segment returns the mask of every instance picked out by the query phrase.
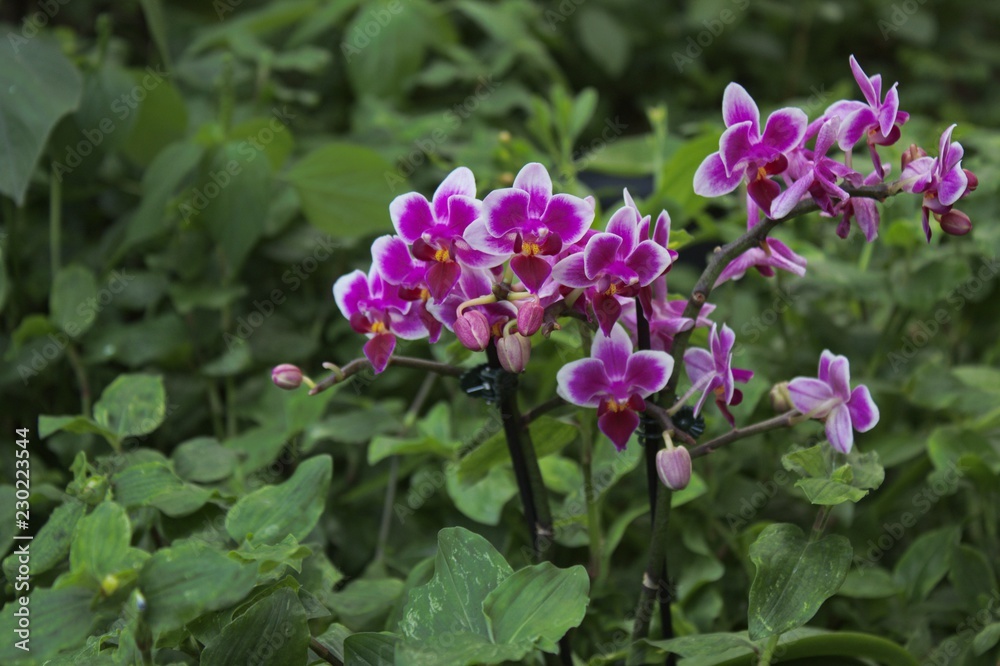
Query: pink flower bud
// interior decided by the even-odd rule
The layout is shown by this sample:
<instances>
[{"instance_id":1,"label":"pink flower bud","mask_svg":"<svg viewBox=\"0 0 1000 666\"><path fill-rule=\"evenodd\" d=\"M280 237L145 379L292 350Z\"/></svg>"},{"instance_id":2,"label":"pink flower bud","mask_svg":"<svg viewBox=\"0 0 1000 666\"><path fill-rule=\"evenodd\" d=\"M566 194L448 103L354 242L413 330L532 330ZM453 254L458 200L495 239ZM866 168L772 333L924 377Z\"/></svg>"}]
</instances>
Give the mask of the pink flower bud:
<instances>
[{"instance_id":1,"label":"pink flower bud","mask_svg":"<svg viewBox=\"0 0 1000 666\"><path fill-rule=\"evenodd\" d=\"M293 390L298 388L303 382L303 375L301 371L297 366L289 364L281 364L272 369L272 381L279 388L287 390Z\"/></svg>"},{"instance_id":2,"label":"pink flower bud","mask_svg":"<svg viewBox=\"0 0 1000 666\"><path fill-rule=\"evenodd\" d=\"M959 236L967 234L972 229L972 224L970 218L963 212L956 210L952 210L940 216L939 222L942 229L945 233L952 235Z\"/></svg>"},{"instance_id":3,"label":"pink flower bud","mask_svg":"<svg viewBox=\"0 0 1000 666\"><path fill-rule=\"evenodd\" d=\"M542 324L544 316L544 309L537 299L531 299L521 306L517 314L517 326L518 332L524 336L530 336L539 330Z\"/></svg>"},{"instance_id":4,"label":"pink flower bud","mask_svg":"<svg viewBox=\"0 0 1000 666\"><path fill-rule=\"evenodd\" d=\"M485 315L477 310L467 310L455 320L454 331L460 342L469 349L475 351L484 351L491 340L489 323Z\"/></svg>"},{"instance_id":5,"label":"pink flower bud","mask_svg":"<svg viewBox=\"0 0 1000 666\"><path fill-rule=\"evenodd\" d=\"M788 382L782 382L772 386L769 396L772 407L775 412L782 413L789 411L793 408L791 397L788 387Z\"/></svg>"},{"instance_id":6,"label":"pink flower bud","mask_svg":"<svg viewBox=\"0 0 1000 666\"><path fill-rule=\"evenodd\" d=\"M963 171L967 177L967 184L966 189L963 195L964 196L976 190L979 184L978 177L971 171L967 169L963 169Z\"/></svg>"},{"instance_id":7,"label":"pink flower bud","mask_svg":"<svg viewBox=\"0 0 1000 666\"><path fill-rule=\"evenodd\" d=\"M660 450L656 456L656 465L658 474L662 483L672 490L682 490L689 484L692 471L692 465L690 455L687 449L681 445L676 447Z\"/></svg>"},{"instance_id":8,"label":"pink flower bud","mask_svg":"<svg viewBox=\"0 0 1000 666\"><path fill-rule=\"evenodd\" d=\"M498 357L502 367L510 373L520 373L524 371L530 357L531 345L530 340L519 333L503 335L496 343Z\"/></svg>"},{"instance_id":9,"label":"pink flower bud","mask_svg":"<svg viewBox=\"0 0 1000 666\"><path fill-rule=\"evenodd\" d=\"M913 161L919 158L927 156L927 152L915 144L911 144L911 146L903 152L901 159L901 166L903 170Z\"/></svg>"}]
</instances>

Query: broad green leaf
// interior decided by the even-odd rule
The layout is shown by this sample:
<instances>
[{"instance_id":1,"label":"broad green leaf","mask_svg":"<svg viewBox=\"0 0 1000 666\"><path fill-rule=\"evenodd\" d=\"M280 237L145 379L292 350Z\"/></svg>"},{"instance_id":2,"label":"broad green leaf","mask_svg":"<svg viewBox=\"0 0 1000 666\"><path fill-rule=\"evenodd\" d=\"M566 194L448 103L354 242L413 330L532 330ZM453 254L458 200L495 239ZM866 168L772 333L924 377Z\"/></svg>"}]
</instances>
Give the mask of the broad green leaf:
<instances>
[{"instance_id":1,"label":"broad green leaf","mask_svg":"<svg viewBox=\"0 0 1000 666\"><path fill-rule=\"evenodd\" d=\"M510 455L498 416L494 416L497 433L492 436L461 459L458 468L458 478L465 483L470 483L483 477L492 467L510 460ZM539 458L555 453L574 440L578 431L577 427L548 416L542 416L534 421L528 428Z\"/></svg>"},{"instance_id":2,"label":"broad green leaf","mask_svg":"<svg viewBox=\"0 0 1000 666\"><path fill-rule=\"evenodd\" d=\"M60 430L76 434L92 433L101 435L115 446L118 440L117 435L103 428L92 420L83 416L66 416L40 415L38 425L40 438L46 438Z\"/></svg>"},{"instance_id":3,"label":"broad green leaf","mask_svg":"<svg viewBox=\"0 0 1000 666\"><path fill-rule=\"evenodd\" d=\"M140 4L142 8L146 23L149 28L150 34L162 60L169 68L171 60L168 44L168 30L161 0L140 0Z\"/></svg>"},{"instance_id":4,"label":"broad green leaf","mask_svg":"<svg viewBox=\"0 0 1000 666\"><path fill-rule=\"evenodd\" d=\"M0 193L9 196L18 207L24 204L28 186L51 132L60 118L77 108L82 92L82 78L72 63L63 53L58 42L39 36L28 39L14 31L7 31L7 35L0 47L0 143L3 147L3 158L0 162ZM56 168L55 178L63 179L63 173Z\"/></svg>"},{"instance_id":5,"label":"broad green leaf","mask_svg":"<svg viewBox=\"0 0 1000 666\"><path fill-rule=\"evenodd\" d=\"M131 130L122 147L123 153L135 163L141 166L148 166L164 148L175 142L183 139L187 130L188 115L183 96L169 80L169 74L158 66L150 66L143 70L134 70L132 74L135 82L135 86L128 100L115 110L119 113L127 112L137 115Z\"/></svg>"},{"instance_id":6,"label":"broad green leaf","mask_svg":"<svg viewBox=\"0 0 1000 666\"><path fill-rule=\"evenodd\" d=\"M685 658L717 656L726 651L736 649L755 651L755 646L743 633L730 633L717 632L679 637L666 640L648 641L649 645L664 651L668 651Z\"/></svg>"},{"instance_id":7,"label":"broad green leaf","mask_svg":"<svg viewBox=\"0 0 1000 666\"><path fill-rule=\"evenodd\" d=\"M121 438L148 434L156 430L165 418L166 398L162 377L142 374L125 374L118 377L104 390L99 400L94 406L94 418L99 425Z\"/></svg>"},{"instance_id":8,"label":"broad green leaf","mask_svg":"<svg viewBox=\"0 0 1000 666\"><path fill-rule=\"evenodd\" d=\"M293 536L289 535L277 544L260 544L252 545L244 543L239 550L230 551L230 556L246 561L254 561L258 563L258 583L267 580L275 580L285 574L286 568L290 568L300 573L302 569L302 561L313 553L308 547L301 545Z\"/></svg>"},{"instance_id":9,"label":"broad green leaf","mask_svg":"<svg viewBox=\"0 0 1000 666\"><path fill-rule=\"evenodd\" d=\"M435 560L435 574L429 583L411 591L399 626L404 635L413 639L425 639L437 636L466 632L489 637L488 621L483 609L483 603L489 593L514 572L503 557L485 538L460 527L442 529L438 535L438 551Z\"/></svg>"},{"instance_id":10,"label":"broad green leaf","mask_svg":"<svg viewBox=\"0 0 1000 666\"><path fill-rule=\"evenodd\" d=\"M344 624L350 628L360 628L367 624L374 618L383 618L396 604L405 587L402 580L391 578L361 579L353 581L341 590L333 594L330 598L331 609L336 613Z\"/></svg>"},{"instance_id":11,"label":"broad green leaf","mask_svg":"<svg viewBox=\"0 0 1000 666\"><path fill-rule=\"evenodd\" d=\"M975 611L987 605L990 594L997 590L995 573L986 555L981 551L971 546L965 545L960 545L952 552L952 560L948 576L956 591L962 598L966 605L966 610Z\"/></svg>"},{"instance_id":12,"label":"broad green leaf","mask_svg":"<svg viewBox=\"0 0 1000 666\"><path fill-rule=\"evenodd\" d=\"M347 637L344 641L344 666L398 666L399 662L396 661L396 647L399 642L399 638L396 634L388 633L357 633Z\"/></svg>"},{"instance_id":13,"label":"broad green leaf","mask_svg":"<svg viewBox=\"0 0 1000 666\"><path fill-rule=\"evenodd\" d=\"M519 570L508 577L486 596L483 607L492 630L491 635L496 643L509 643L532 642L541 639L543 645L555 645L565 633L582 622L589 602L589 577L584 567L577 565L568 569L559 569L548 561Z\"/></svg>"},{"instance_id":14,"label":"broad green leaf","mask_svg":"<svg viewBox=\"0 0 1000 666\"><path fill-rule=\"evenodd\" d=\"M286 588L280 588L253 604L249 609L224 627L216 639L207 645L201 656L201 664L208 666L228 666L232 664L257 664L261 666L300 666L306 662L310 634L305 610L293 590Z\"/></svg>"},{"instance_id":15,"label":"broad green leaf","mask_svg":"<svg viewBox=\"0 0 1000 666\"><path fill-rule=\"evenodd\" d=\"M447 458L453 453L453 449L435 438L428 436L412 438L405 438L380 435L371 440L368 450L368 464L373 465L388 457L395 455L408 455L431 454Z\"/></svg>"},{"instance_id":16,"label":"broad green leaf","mask_svg":"<svg viewBox=\"0 0 1000 666\"><path fill-rule=\"evenodd\" d=\"M180 206L181 213L185 220L197 218L203 221L222 254L228 276L238 274L245 259L264 231L272 187L270 167L266 158L249 143L228 142L217 148L208 159L199 185L195 187L189 199Z\"/></svg>"},{"instance_id":17,"label":"broad green leaf","mask_svg":"<svg viewBox=\"0 0 1000 666\"><path fill-rule=\"evenodd\" d=\"M890 572L882 568L872 566L868 567L862 565L850 570L846 576L837 594L841 596L858 599L872 599L887 598L898 594L900 589Z\"/></svg>"},{"instance_id":18,"label":"broad green leaf","mask_svg":"<svg viewBox=\"0 0 1000 666\"><path fill-rule=\"evenodd\" d=\"M200 543L186 543L157 551L145 564L139 576L139 587L147 601L147 620L155 632L178 628L206 612L224 608L240 601L250 592L256 582L256 567L229 559L218 551Z\"/></svg>"},{"instance_id":19,"label":"broad green leaf","mask_svg":"<svg viewBox=\"0 0 1000 666\"><path fill-rule=\"evenodd\" d=\"M764 529L749 549L749 557L756 567L756 574L751 586L748 611L749 633L751 640L758 640L802 626L812 618L825 600L837 592L851 564L852 550L849 540L839 535L829 535L816 540L809 540L797 526L790 524L773 524Z\"/></svg>"},{"instance_id":20,"label":"broad green leaf","mask_svg":"<svg viewBox=\"0 0 1000 666\"><path fill-rule=\"evenodd\" d=\"M977 655L982 655L996 645L1000 640L1000 622L994 622L983 628L974 638L972 644L972 650Z\"/></svg>"},{"instance_id":21,"label":"broad green leaf","mask_svg":"<svg viewBox=\"0 0 1000 666\"><path fill-rule=\"evenodd\" d=\"M819 444L809 448L792 451L782 456L782 464L786 470L795 472L806 477L823 478L828 477L828 470L824 452L823 445Z\"/></svg>"},{"instance_id":22,"label":"broad green leaf","mask_svg":"<svg viewBox=\"0 0 1000 666\"><path fill-rule=\"evenodd\" d=\"M193 142L178 142L165 147L157 154L144 173L141 184L142 199L129 220L125 239L122 250L165 233L172 228L165 223L167 217L168 203L187 177L193 172L201 159L204 151L203 147Z\"/></svg>"},{"instance_id":23,"label":"broad green leaf","mask_svg":"<svg viewBox=\"0 0 1000 666\"><path fill-rule=\"evenodd\" d=\"M598 96L595 89L589 87L582 90L573 101L571 114L567 124L566 131L570 140L574 141L586 127L595 112L598 100Z\"/></svg>"},{"instance_id":24,"label":"broad green leaf","mask_svg":"<svg viewBox=\"0 0 1000 666\"><path fill-rule=\"evenodd\" d=\"M372 149L360 145L339 142L328 144L308 154L286 173L286 177L298 192L304 213L312 225L338 238L359 236L382 231L387 217L387 207L395 194L407 191L406 181L389 162Z\"/></svg>"},{"instance_id":25,"label":"broad green leaf","mask_svg":"<svg viewBox=\"0 0 1000 666\"><path fill-rule=\"evenodd\" d=\"M70 265L62 268L56 273L49 299L50 317L53 324L73 338L77 337L88 331L96 319L98 306L96 300L98 293L97 281L92 271L82 265Z\"/></svg>"},{"instance_id":26,"label":"broad green leaf","mask_svg":"<svg viewBox=\"0 0 1000 666\"><path fill-rule=\"evenodd\" d=\"M498 526L505 504L517 494L517 486L511 469L504 467L493 467L486 476L471 484L464 484L458 479L456 465L446 465L446 487L449 495L455 503L455 507L465 515L480 523Z\"/></svg>"},{"instance_id":27,"label":"broad green leaf","mask_svg":"<svg viewBox=\"0 0 1000 666\"><path fill-rule=\"evenodd\" d=\"M128 556L131 539L131 526L125 509L118 503L111 501L105 501L97 506L91 513L79 521L70 552L70 568L72 572L85 572L99 582L107 575L115 573L122 568L122 564Z\"/></svg>"},{"instance_id":28,"label":"broad green leaf","mask_svg":"<svg viewBox=\"0 0 1000 666\"><path fill-rule=\"evenodd\" d=\"M216 439L209 437L199 437L183 442L173 450L171 457L178 475L188 481L200 483L210 483L220 481L229 477L236 468L238 456L232 449L222 446Z\"/></svg>"},{"instance_id":29,"label":"broad green leaf","mask_svg":"<svg viewBox=\"0 0 1000 666\"><path fill-rule=\"evenodd\" d=\"M533 644L529 641L522 641L518 643L492 643L488 637L470 633L454 633L441 636L434 636L422 641L412 640L403 640L397 645L395 655L395 666L439 666L443 664L500 664L508 662L519 663L533 650Z\"/></svg>"},{"instance_id":30,"label":"broad green leaf","mask_svg":"<svg viewBox=\"0 0 1000 666\"><path fill-rule=\"evenodd\" d=\"M803 490L811 503L819 505L836 505L847 501L856 502L865 497L868 492L854 487L848 484L828 479L809 478L798 480L795 485Z\"/></svg>"},{"instance_id":31,"label":"broad green leaf","mask_svg":"<svg viewBox=\"0 0 1000 666\"><path fill-rule=\"evenodd\" d=\"M952 554L961 534L961 527L947 527L925 532L916 538L896 564L894 574L896 581L900 584L907 599L912 602L925 600L935 586L944 578L951 564Z\"/></svg>"},{"instance_id":32,"label":"broad green leaf","mask_svg":"<svg viewBox=\"0 0 1000 666\"><path fill-rule=\"evenodd\" d=\"M231 128L229 134L230 140L237 143L240 155L249 157L251 149L256 152L255 157L260 155L255 146L261 146L263 154L274 171L280 170L294 149L294 140L290 129L284 120L276 114L265 118L253 118L243 122Z\"/></svg>"},{"instance_id":33,"label":"broad green leaf","mask_svg":"<svg viewBox=\"0 0 1000 666\"><path fill-rule=\"evenodd\" d=\"M90 607L94 597L94 591L78 586L68 586L57 589L49 588L36 589L29 595L30 629L30 655L38 663L60 651L82 645L98 619ZM15 647L16 635L15 630L18 626L18 618L13 614L20 605L16 599L3 607L0 623L0 631L5 638L0 644L0 663L11 663L24 658L26 652Z\"/></svg>"},{"instance_id":34,"label":"broad green leaf","mask_svg":"<svg viewBox=\"0 0 1000 666\"><path fill-rule=\"evenodd\" d=\"M282 484L265 486L240 499L230 510L226 518L226 530L235 541L241 543L246 539L253 543L274 543L291 534L301 541L315 526L325 506L332 474L332 458L328 455L320 455L301 462L294 474Z\"/></svg>"},{"instance_id":35,"label":"broad green leaf","mask_svg":"<svg viewBox=\"0 0 1000 666\"><path fill-rule=\"evenodd\" d=\"M75 530L79 520L85 513L85 504L75 500L69 500L55 509L30 543L31 558L30 563L31 574L37 576L46 572L64 561L69 553ZM18 565L17 556L12 554L3 561L4 573L8 580L13 580ZM13 499L8 505L14 507ZM13 524L12 520L7 524Z\"/></svg>"},{"instance_id":36,"label":"broad green leaf","mask_svg":"<svg viewBox=\"0 0 1000 666\"><path fill-rule=\"evenodd\" d=\"M188 515L201 508L212 497L212 491L182 481L164 462L151 461L133 465L112 476L112 483L117 501L129 508L144 506L153 506L169 516L176 517Z\"/></svg>"}]
</instances>

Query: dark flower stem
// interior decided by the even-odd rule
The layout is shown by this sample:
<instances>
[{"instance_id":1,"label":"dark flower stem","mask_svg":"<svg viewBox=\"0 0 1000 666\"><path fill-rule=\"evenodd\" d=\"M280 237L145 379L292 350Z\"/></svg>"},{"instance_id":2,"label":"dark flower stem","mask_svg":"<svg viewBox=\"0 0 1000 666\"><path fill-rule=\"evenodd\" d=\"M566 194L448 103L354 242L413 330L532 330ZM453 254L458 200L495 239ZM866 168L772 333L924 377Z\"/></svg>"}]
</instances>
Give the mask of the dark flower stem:
<instances>
[{"instance_id":1,"label":"dark flower stem","mask_svg":"<svg viewBox=\"0 0 1000 666\"><path fill-rule=\"evenodd\" d=\"M456 366L431 360L425 359L392 355L389 360L389 365L422 370L445 376L459 377L466 371ZM315 395L343 381L356 374L371 369L371 363L365 358L359 358L353 360L318 382L309 392L310 395Z\"/></svg>"},{"instance_id":2,"label":"dark flower stem","mask_svg":"<svg viewBox=\"0 0 1000 666\"><path fill-rule=\"evenodd\" d=\"M328 648L322 643L314 637L310 637L309 647L324 661L335 666L343 666L343 662Z\"/></svg>"},{"instance_id":3,"label":"dark flower stem","mask_svg":"<svg viewBox=\"0 0 1000 666\"><path fill-rule=\"evenodd\" d=\"M766 239L770 231L787 220L818 211L819 207L813 200L799 202L784 218L763 220L738 238L715 251L693 289L682 317L695 319L708 298L718 278L729 262ZM649 552L649 561L646 569L632 633L628 664L643 663L645 650L643 640L648 637L651 604L658 591L654 584L661 569L659 562L665 562L670 492L663 490L657 500L653 531ZM685 353L693 328L674 335L671 352L674 362L674 371L664 391L664 402L673 403ZM901 192L901 185L897 182L857 187L841 185L850 195L882 201ZM785 423L773 424L773 418L768 427L750 432L753 427L738 429L691 450L692 457L705 454L726 443L769 429L789 425Z\"/></svg>"},{"instance_id":4,"label":"dark flower stem","mask_svg":"<svg viewBox=\"0 0 1000 666\"><path fill-rule=\"evenodd\" d=\"M531 536L534 561L541 561L551 547L553 534L552 521L547 495L534 447L517 403L517 375L503 371L498 388L498 404L528 529ZM490 368L501 369L495 345L492 341L486 351Z\"/></svg>"}]
</instances>

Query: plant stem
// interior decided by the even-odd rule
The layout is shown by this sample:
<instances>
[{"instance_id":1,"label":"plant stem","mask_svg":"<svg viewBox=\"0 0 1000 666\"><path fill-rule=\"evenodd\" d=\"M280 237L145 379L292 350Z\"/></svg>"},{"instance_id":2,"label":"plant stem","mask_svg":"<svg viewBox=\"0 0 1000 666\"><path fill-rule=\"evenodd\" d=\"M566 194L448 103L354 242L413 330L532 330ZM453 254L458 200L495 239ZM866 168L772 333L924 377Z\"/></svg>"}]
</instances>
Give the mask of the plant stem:
<instances>
[{"instance_id":1,"label":"plant stem","mask_svg":"<svg viewBox=\"0 0 1000 666\"><path fill-rule=\"evenodd\" d=\"M86 369L82 362L74 344L71 341L66 347L67 358L76 376L80 391L81 403L81 413L86 417L91 417L91 391Z\"/></svg>"},{"instance_id":2,"label":"plant stem","mask_svg":"<svg viewBox=\"0 0 1000 666\"><path fill-rule=\"evenodd\" d=\"M426 372L431 372L439 375L459 377L466 371L462 368L432 360L394 355L389 358L389 365L422 370ZM345 380L354 375L372 368L371 363L365 358L358 358L339 368L330 364L323 364L329 369L336 368L332 374L317 382L315 386L309 391L309 395L315 395Z\"/></svg>"},{"instance_id":3,"label":"plant stem","mask_svg":"<svg viewBox=\"0 0 1000 666\"><path fill-rule=\"evenodd\" d=\"M581 440L582 444L581 463L584 479L584 492L587 511L587 520L590 552L589 573L591 580L596 580L601 574L600 566L603 559L603 541L600 524L600 513L593 481L593 424L591 419L587 418L581 424Z\"/></svg>"},{"instance_id":4,"label":"plant stem","mask_svg":"<svg viewBox=\"0 0 1000 666\"><path fill-rule=\"evenodd\" d=\"M704 456L725 445L751 436L779 428L792 426L799 420L795 417L802 416L795 409L764 421L748 426L740 428L734 428L728 432L693 448L689 452L692 458Z\"/></svg>"},{"instance_id":5,"label":"plant stem","mask_svg":"<svg viewBox=\"0 0 1000 666\"><path fill-rule=\"evenodd\" d=\"M634 666L645 663L646 648L644 640L648 635L651 620L657 600L663 606L669 606L672 595L668 587L664 583L666 555L666 542L672 494L668 489L662 488L658 494L656 511L646 568L643 575L640 597L636 608L629 652L627 662L628 666ZM673 664L674 655L667 656L667 664ZM665 633L670 630L664 627Z\"/></svg>"},{"instance_id":6,"label":"plant stem","mask_svg":"<svg viewBox=\"0 0 1000 666\"><path fill-rule=\"evenodd\" d=\"M540 416L568 403L559 396L555 396L522 414L522 421L526 428L532 422Z\"/></svg>"},{"instance_id":7,"label":"plant stem","mask_svg":"<svg viewBox=\"0 0 1000 666\"><path fill-rule=\"evenodd\" d=\"M328 648L314 637L310 637L309 647L314 652L322 659L328 663L337 666L344 666L342 661Z\"/></svg>"},{"instance_id":8,"label":"plant stem","mask_svg":"<svg viewBox=\"0 0 1000 666\"><path fill-rule=\"evenodd\" d=\"M536 562L542 560L551 543L553 532L550 508L538 461L528 429L524 425L517 403L517 375L501 370L498 382L498 405L521 499L532 543L533 558ZM499 371L501 367L495 345L492 341L486 351L490 367Z\"/></svg>"},{"instance_id":9,"label":"plant stem","mask_svg":"<svg viewBox=\"0 0 1000 666\"><path fill-rule=\"evenodd\" d=\"M774 634L768 640L758 663L758 666L770 666L776 648L781 634Z\"/></svg>"},{"instance_id":10,"label":"plant stem","mask_svg":"<svg viewBox=\"0 0 1000 666\"><path fill-rule=\"evenodd\" d=\"M61 266L61 179L54 174L50 174L50 262L53 281Z\"/></svg>"},{"instance_id":11,"label":"plant stem","mask_svg":"<svg viewBox=\"0 0 1000 666\"><path fill-rule=\"evenodd\" d=\"M809 636L782 644L781 661L801 660L820 657L853 657L873 660L885 666L918 666L918 661L909 652L895 643L880 637L854 632L830 632L832 633ZM750 666L755 663L755 655L751 653L715 664L718 666Z\"/></svg>"}]
</instances>

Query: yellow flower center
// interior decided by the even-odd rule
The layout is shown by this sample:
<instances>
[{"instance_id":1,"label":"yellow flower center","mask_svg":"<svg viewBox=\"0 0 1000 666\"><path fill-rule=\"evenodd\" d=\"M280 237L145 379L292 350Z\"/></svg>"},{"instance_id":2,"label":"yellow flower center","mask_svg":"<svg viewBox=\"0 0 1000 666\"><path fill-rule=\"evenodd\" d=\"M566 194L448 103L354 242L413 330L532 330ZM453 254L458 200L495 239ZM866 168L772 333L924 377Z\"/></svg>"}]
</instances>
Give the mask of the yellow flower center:
<instances>
[{"instance_id":1,"label":"yellow flower center","mask_svg":"<svg viewBox=\"0 0 1000 666\"><path fill-rule=\"evenodd\" d=\"M629 409L628 401L624 401L620 402L613 398L609 398L607 402L607 407L608 411L616 413L625 411Z\"/></svg>"},{"instance_id":2,"label":"yellow flower center","mask_svg":"<svg viewBox=\"0 0 1000 666\"><path fill-rule=\"evenodd\" d=\"M767 173L765 167L761 166L759 166L757 172L757 180L762 180L767 178Z\"/></svg>"},{"instance_id":3,"label":"yellow flower center","mask_svg":"<svg viewBox=\"0 0 1000 666\"><path fill-rule=\"evenodd\" d=\"M386 326L383 322L379 321L375 322L371 325L371 331L374 333L381 333L386 331Z\"/></svg>"},{"instance_id":4,"label":"yellow flower center","mask_svg":"<svg viewBox=\"0 0 1000 666\"><path fill-rule=\"evenodd\" d=\"M434 255L434 259L439 262L446 262L450 260L450 256L449 252L446 248L442 248L437 250Z\"/></svg>"},{"instance_id":5,"label":"yellow flower center","mask_svg":"<svg viewBox=\"0 0 1000 666\"><path fill-rule=\"evenodd\" d=\"M604 293L604 294L608 296L612 296L616 294L618 290L616 284L612 283Z\"/></svg>"},{"instance_id":6,"label":"yellow flower center","mask_svg":"<svg viewBox=\"0 0 1000 666\"><path fill-rule=\"evenodd\" d=\"M426 302L430 297L430 293L428 289L424 288L420 290L420 298L421 300Z\"/></svg>"},{"instance_id":7,"label":"yellow flower center","mask_svg":"<svg viewBox=\"0 0 1000 666\"><path fill-rule=\"evenodd\" d=\"M541 251L540 244L532 242L522 242L522 253L526 256L532 256L537 254Z\"/></svg>"}]
</instances>

